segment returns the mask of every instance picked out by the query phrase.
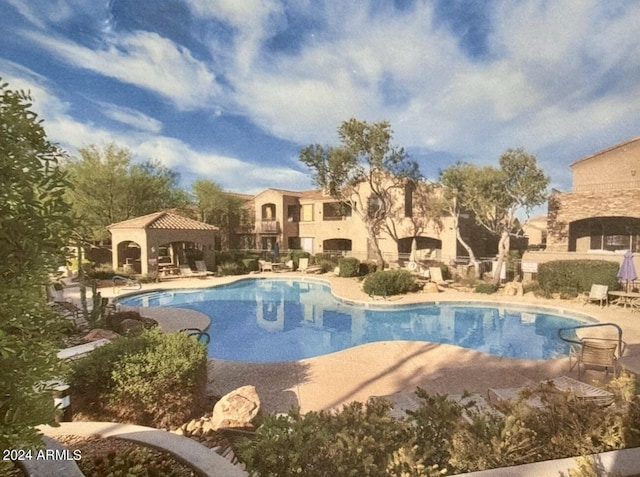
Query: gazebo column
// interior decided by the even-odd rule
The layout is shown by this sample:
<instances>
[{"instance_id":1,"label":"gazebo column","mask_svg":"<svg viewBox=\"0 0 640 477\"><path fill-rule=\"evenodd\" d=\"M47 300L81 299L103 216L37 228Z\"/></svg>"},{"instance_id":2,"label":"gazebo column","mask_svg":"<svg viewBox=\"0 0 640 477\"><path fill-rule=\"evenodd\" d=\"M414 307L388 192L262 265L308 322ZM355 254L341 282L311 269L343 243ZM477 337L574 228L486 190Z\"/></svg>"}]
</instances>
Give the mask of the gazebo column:
<instances>
[{"instance_id":1,"label":"gazebo column","mask_svg":"<svg viewBox=\"0 0 640 477\"><path fill-rule=\"evenodd\" d=\"M119 259L119 246L120 242L112 241L112 267L114 271L118 269Z\"/></svg>"}]
</instances>

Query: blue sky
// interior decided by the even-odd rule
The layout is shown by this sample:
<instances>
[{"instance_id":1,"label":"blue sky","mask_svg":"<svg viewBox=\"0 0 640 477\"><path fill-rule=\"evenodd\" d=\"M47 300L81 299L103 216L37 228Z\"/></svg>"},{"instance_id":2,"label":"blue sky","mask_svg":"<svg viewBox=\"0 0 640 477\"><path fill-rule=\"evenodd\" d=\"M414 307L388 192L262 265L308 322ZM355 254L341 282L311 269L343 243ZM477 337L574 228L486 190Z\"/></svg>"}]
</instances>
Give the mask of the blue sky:
<instances>
[{"instance_id":1,"label":"blue sky","mask_svg":"<svg viewBox=\"0 0 640 477\"><path fill-rule=\"evenodd\" d=\"M391 121L395 143L406 148L428 178L437 179L438 171L458 161L497 165L498 158L507 148L522 147L535 155L557 189L570 189L570 163L589 154L640 135L640 1L559 0L485 1L455 0L425 1L211 0L1 0L0 76L13 87L31 90L50 138L76 156L79 147L113 141L130 149L138 160L154 158L180 173L185 188L196 178L209 178L231 191L253 193L269 187L298 190L313 187L309 174L298 158L299 149L309 144L338 145L337 128L347 118Z\"/></svg>"}]
</instances>

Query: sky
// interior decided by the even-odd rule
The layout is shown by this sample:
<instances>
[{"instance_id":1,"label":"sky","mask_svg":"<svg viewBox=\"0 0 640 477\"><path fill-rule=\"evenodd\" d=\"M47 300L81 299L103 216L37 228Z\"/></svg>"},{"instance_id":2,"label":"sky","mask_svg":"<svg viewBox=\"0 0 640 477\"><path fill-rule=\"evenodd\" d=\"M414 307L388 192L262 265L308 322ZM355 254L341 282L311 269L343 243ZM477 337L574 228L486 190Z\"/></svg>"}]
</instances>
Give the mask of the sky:
<instances>
[{"instance_id":1,"label":"sky","mask_svg":"<svg viewBox=\"0 0 640 477\"><path fill-rule=\"evenodd\" d=\"M633 0L606 2L598 0L430 0L288 0L0 0L0 77L14 89L30 90L49 139L79 158L79 148L113 142L132 151L135 160L155 159L178 173L185 189L196 179L211 179L229 192L256 193L268 187L296 190L315 188L309 170L299 161L299 149L311 144L339 145L337 127L351 117L371 122L390 121L394 144L405 148L427 179L436 180L441 170L460 161L494 166L505 149L520 147L535 155L556 189L571 190L570 162L640 135L640 2Z\"/></svg>"}]
</instances>

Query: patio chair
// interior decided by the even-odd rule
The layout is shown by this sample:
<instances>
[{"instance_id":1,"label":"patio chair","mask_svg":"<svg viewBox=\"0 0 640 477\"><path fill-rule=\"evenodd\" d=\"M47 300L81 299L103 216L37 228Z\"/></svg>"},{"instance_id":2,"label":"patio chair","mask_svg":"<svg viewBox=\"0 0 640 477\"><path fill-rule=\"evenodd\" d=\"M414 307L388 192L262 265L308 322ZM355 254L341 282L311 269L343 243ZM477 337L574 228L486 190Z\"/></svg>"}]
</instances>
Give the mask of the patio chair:
<instances>
[{"instance_id":1,"label":"patio chair","mask_svg":"<svg viewBox=\"0 0 640 477\"><path fill-rule=\"evenodd\" d=\"M82 313L82 310L77 306L74 303L62 300L55 300L48 303L54 310L65 318L71 321L80 329L87 328L88 324Z\"/></svg>"},{"instance_id":2,"label":"patio chair","mask_svg":"<svg viewBox=\"0 0 640 477\"><path fill-rule=\"evenodd\" d=\"M184 264L179 266L180 274L180 276L185 277L198 278L202 278L206 277L206 273L199 272L193 271L189 265L188 264Z\"/></svg>"},{"instance_id":3,"label":"patio chair","mask_svg":"<svg viewBox=\"0 0 640 477\"><path fill-rule=\"evenodd\" d=\"M608 286L606 285L592 284L589 294L584 296L584 305L593 301L598 301L601 307L604 307L608 300Z\"/></svg>"},{"instance_id":4,"label":"patio chair","mask_svg":"<svg viewBox=\"0 0 640 477\"><path fill-rule=\"evenodd\" d=\"M578 380L584 371L588 367L602 368L607 377L610 369L613 373L614 378L617 374L618 362L618 357L617 352L619 353L617 340L613 340L604 338L582 338L579 343L572 344L570 348L569 360L570 370L577 366L578 368Z\"/></svg>"},{"instance_id":5,"label":"patio chair","mask_svg":"<svg viewBox=\"0 0 640 477\"><path fill-rule=\"evenodd\" d=\"M299 262L298 270L303 272L306 273L318 273L322 271L322 267L318 265L309 265L309 258L301 258L300 257Z\"/></svg>"},{"instance_id":6,"label":"patio chair","mask_svg":"<svg viewBox=\"0 0 640 477\"><path fill-rule=\"evenodd\" d=\"M214 275L214 273L208 270L204 261L202 260L197 260L196 262L195 260L195 265L197 272L207 275Z\"/></svg>"},{"instance_id":7,"label":"patio chair","mask_svg":"<svg viewBox=\"0 0 640 477\"><path fill-rule=\"evenodd\" d=\"M261 272L268 271L273 271L273 264L272 262L268 262L265 260L258 260L259 271Z\"/></svg>"}]
</instances>

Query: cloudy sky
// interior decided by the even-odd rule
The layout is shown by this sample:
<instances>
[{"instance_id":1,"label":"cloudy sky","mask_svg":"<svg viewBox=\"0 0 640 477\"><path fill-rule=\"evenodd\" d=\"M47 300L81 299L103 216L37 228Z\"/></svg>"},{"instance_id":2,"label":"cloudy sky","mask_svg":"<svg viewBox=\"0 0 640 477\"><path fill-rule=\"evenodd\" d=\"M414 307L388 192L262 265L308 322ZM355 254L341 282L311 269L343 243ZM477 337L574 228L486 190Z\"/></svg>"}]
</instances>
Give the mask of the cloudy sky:
<instances>
[{"instance_id":1,"label":"cloudy sky","mask_svg":"<svg viewBox=\"0 0 640 477\"><path fill-rule=\"evenodd\" d=\"M498 156L509 147L523 147L536 156L557 189L570 189L570 163L586 155L640 135L640 2L633 0L606 2L595 0L438 0L428 1L394 0L0 0L0 76L14 88L31 89L49 137L76 156L79 147L113 141L132 150L137 159L155 158L180 173L185 188L197 177L212 179L228 190L251 193L270 187L298 190L312 187L308 172L297 158L300 148L313 143L337 145L336 127L347 118L391 121L395 143L406 148L428 178L437 178L438 171L458 161L497 165Z\"/></svg>"}]
</instances>

